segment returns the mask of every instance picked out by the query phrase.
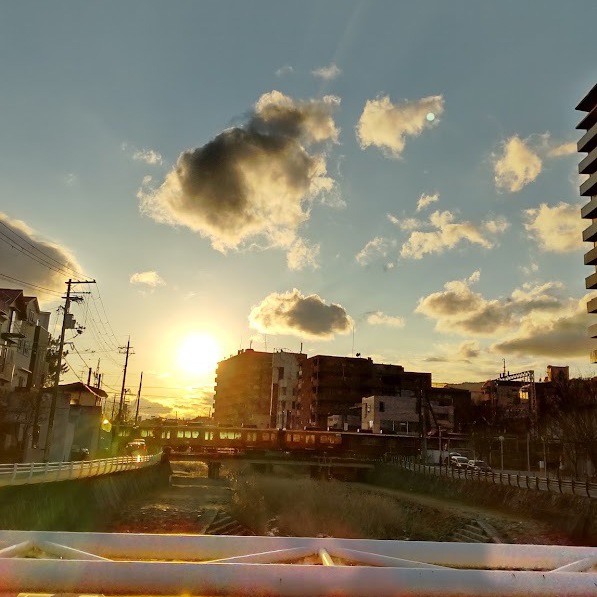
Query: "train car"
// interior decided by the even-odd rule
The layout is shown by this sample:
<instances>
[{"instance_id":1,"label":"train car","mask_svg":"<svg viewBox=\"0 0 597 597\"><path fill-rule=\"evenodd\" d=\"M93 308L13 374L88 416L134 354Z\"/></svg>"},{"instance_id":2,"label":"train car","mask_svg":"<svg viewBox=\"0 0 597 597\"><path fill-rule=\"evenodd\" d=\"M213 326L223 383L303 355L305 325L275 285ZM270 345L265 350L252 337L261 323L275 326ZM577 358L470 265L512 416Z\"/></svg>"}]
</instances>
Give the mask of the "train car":
<instances>
[{"instance_id":1,"label":"train car","mask_svg":"<svg viewBox=\"0 0 597 597\"><path fill-rule=\"evenodd\" d=\"M282 432L283 449L288 452L293 453L319 453L324 454L341 451L342 443L342 434L334 432L327 432L307 430L287 430Z\"/></svg>"}]
</instances>

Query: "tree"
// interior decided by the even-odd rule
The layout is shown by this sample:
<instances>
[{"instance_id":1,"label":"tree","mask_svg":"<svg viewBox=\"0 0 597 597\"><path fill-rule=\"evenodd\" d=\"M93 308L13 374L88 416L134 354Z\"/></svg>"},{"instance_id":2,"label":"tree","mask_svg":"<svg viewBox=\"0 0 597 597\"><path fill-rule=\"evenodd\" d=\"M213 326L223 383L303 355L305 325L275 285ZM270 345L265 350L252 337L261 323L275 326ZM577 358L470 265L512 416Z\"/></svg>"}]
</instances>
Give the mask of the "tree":
<instances>
[{"instance_id":1,"label":"tree","mask_svg":"<svg viewBox=\"0 0 597 597\"><path fill-rule=\"evenodd\" d=\"M559 380L552 382L552 393L543 400L541 416L541 428L543 437L557 437L561 441L563 456L572 466L576 475L582 472L582 463L588 461L593 465L593 471L597 470L597 378L586 379L579 378L568 380Z\"/></svg>"}]
</instances>

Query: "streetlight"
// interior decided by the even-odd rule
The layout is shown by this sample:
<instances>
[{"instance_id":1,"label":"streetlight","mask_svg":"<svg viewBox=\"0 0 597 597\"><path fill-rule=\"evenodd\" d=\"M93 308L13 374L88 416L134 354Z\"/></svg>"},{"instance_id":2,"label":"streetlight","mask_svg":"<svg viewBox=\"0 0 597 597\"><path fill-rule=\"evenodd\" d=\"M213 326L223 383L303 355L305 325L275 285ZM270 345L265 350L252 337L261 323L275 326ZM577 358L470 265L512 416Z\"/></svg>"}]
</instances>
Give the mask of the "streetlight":
<instances>
[{"instance_id":1,"label":"streetlight","mask_svg":"<svg viewBox=\"0 0 597 597\"><path fill-rule=\"evenodd\" d=\"M503 473L504 467L504 459L503 448L504 436L499 436L498 438L500 442L500 446L501 464L501 470Z\"/></svg>"}]
</instances>

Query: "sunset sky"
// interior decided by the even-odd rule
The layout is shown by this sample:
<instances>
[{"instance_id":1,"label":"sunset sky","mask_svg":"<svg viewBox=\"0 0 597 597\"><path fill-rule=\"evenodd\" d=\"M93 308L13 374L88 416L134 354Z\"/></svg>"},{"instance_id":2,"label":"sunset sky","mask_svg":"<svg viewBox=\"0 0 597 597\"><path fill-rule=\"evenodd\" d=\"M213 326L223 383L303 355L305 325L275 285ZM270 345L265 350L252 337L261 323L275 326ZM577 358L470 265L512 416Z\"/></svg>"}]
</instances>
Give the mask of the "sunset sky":
<instances>
[{"instance_id":1,"label":"sunset sky","mask_svg":"<svg viewBox=\"0 0 597 597\"><path fill-rule=\"evenodd\" d=\"M135 354L130 357L127 387L136 395L140 372L144 372L143 414L206 415L212 400L215 361L247 348L341 355L355 354L433 374L433 382L481 381L498 375L504 364L513 372L531 368L543 377L546 365L570 365L572 375L591 375L584 281L590 270L583 265L576 125L581 116L573 108L597 80L597 62L591 46L597 14L595 1L410 2L382 1L222 1L32 2L0 2L0 287L21 287L54 313L50 331L58 335L57 310L67 277L96 280L73 310L83 333L68 332L70 370L63 380L74 381L100 360L110 398L120 390L124 357L118 350L130 335Z\"/></svg>"}]
</instances>

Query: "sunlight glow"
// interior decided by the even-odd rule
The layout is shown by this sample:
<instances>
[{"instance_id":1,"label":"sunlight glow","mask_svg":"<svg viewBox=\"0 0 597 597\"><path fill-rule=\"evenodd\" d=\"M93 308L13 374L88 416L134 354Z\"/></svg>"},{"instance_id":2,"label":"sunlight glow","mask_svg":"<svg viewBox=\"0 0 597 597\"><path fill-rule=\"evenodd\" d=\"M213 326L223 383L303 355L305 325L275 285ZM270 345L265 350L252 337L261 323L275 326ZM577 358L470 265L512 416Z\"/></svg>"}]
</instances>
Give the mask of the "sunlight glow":
<instances>
[{"instance_id":1,"label":"sunlight glow","mask_svg":"<svg viewBox=\"0 0 597 597\"><path fill-rule=\"evenodd\" d=\"M177 366L183 371L188 374L203 375L215 370L217 363L221 358L221 348L217 340L211 335L204 333L194 333L185 337L180 344L177 353Z\"/></svg>"}]
</instances>

